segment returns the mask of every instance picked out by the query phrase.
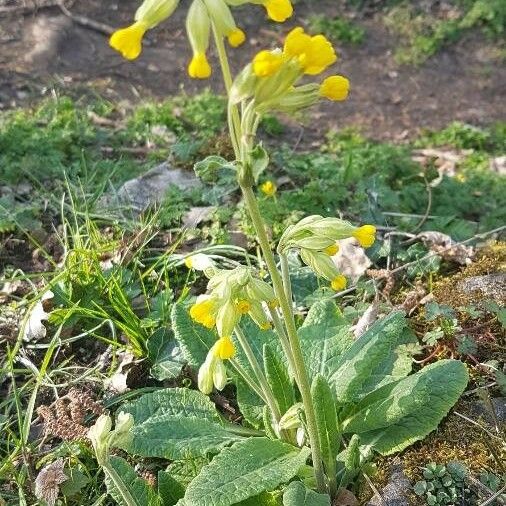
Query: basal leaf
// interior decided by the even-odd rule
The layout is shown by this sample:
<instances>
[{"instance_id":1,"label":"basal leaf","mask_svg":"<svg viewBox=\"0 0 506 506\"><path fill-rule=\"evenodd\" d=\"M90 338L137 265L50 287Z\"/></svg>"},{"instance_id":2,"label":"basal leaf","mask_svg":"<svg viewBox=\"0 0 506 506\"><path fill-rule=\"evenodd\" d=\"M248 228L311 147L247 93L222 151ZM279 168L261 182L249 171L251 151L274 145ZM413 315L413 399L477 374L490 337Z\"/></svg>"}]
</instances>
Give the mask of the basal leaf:
<instances>
[{"instance_id":1,"label":"basal leaf","mask_svg":"<svg viewBox=\"0 0 506 506\"><path fill-rule=\"evenodd\" d=\"M318 374L328 379L335 372L341 356L352 344L354 340L349 328L340 317L333 301L325 300L316 303L311 307L304 324L298 331L306 364L311 380Z\"/></svg>"},{"instance_id":2,"label":"basal leaf","mask_svg":"<svg viewBox=\"0 0 506 506\"><path fill-rule=\"evenodd\" d=\"M185 417L196 417L202 419L219 422L221 419L214 405L207 396L198 391L192 390L185 388L164 388L146 394L133 401L124 404L121 409L125 412L132 414L135 424L138 425L153 417L157 417L161 415L169 415Z\"/></svg>"},{"instance_id":3,"label":"basal leaf","mask_svg":"<svg viewBox=\"0 0 506 506\"><path fill-rule=\"evenodd\" d=\"M286 489L283 496L283 506L331 506L331 502L330 497L326 494L321 494L309 489L302 483L298 481L291 482Z\"/></svg>"},{"instance_id":4,"label":"basal leaf","mask_svg":"<svg viewBox=\"0 0 506 506\"><path fill-rule=\"evenodd\" d=\"M130 453L148 457L158 457L170 459L182 459L199 456L204 456L210 453L216 453L224 447L245 438L234 433L234 427L231 423L226 425L203 418L168 415L159 415L148 419L141 423L134 426L131 432L133 436L124 449Z\"/></svg>"},{"instance_id":5,"label":"basal leaf","mask_svg":"<svg viewBox=\"0 0 506 506\"><path fill-rule=\"evenodd\" d=\"M295 402L295 395L293 386L287 368L281 360L271 349L268 345L264 345L264 355L263 360L266 377L277 401L281 412L283 415Z\"/></svg>"},{"instance_id":6,"label":"basal leaf","mask_svg":"<svg viewBox=\"0 0 506 506\"><path fill-rule=\"evenodd\" d=\"M152 364L150 371L152 377L160 381L167 379L173 379L178 377L184 364L184 360L181 355L181 351L171 333L164 328L160 328L150 336L147 344L148 352L148 357Z\"/></svg>"},{"instance_id":7,"label":"basal leaf","mask_svg":"<svg viewBox=\"0 0 506 506\"><path fill-rule=\"evenodd\" d=\"M172 506L176 504L178 500L184 497L185 490L184 486L175 479L169 472L165 471L159 471L157 476L158 478L158 492L160 497L162 501L163 506Z\"/></svg>"},{"instance_id":8,"label":"basal leaf","mask_svg":"<svg viewBox=\"0 0 506 506\"><path fill-rule=\"evenodd\" d=\"M185 306L181 303L177 303L173 306L171 318L175 337L181 348L185 359L192 367L198 367L204 362L208 352L216 340L216 336L212 331L192 320Z\"/></svg>"},{"instance_id":9,"label":"basal leaf","mask_svg":"<svg viewBox=\"0 0 506 506\"><path fill-rule=\"evenodd\" d=\"M467 368L462 362L454 360L442 360L426 367L416 374L383 387L365 397L356 407L353 414L343 424L343 431L350 433L360 433L361 444L370 445L381 454L386 455L400 451L416 441L421 439L434 430L456 402L466 387L468 380Z\"/></svg>"},{"instance_id":10,"label":"basal leaf","mask_svg":"<svg viewBox=\"0 0 506 506\"><path fill-rule=\"evenodd\" d=\"M138 476L134 469L122 458L116 456L111 456L109 460L111 466L121 480L124 486L135 503L136 506L162 506L161 498L158 495L146 481ZM119 506L131 506L123 497L116 485L107 472L105 474L105 482L108 492Z\"/></svg>"},{"instance_id":11,"label":"basal leaf","mask_svg":"<svg viewBox=\"0 0 506 506\"><path fill-rule=\"evenodd\" d=\"M236 377L235 382L236 386L237 400L241 413L246 421L253 427L259 429L263 426L263 411L265 403L240 377Z\"/></svg>"},{"instance_id":12,"label":"basal leaf","mask_svg":"<svg viewBox=\"0 0 506 506\"><path fill-rule=\"evenodd\" d=\"M328 383L323 376L317 375L313 381L311 389L312 398L314 403L317 426L323 460L327 473L335 473L335 463L341 444L341 434L339 430L336 406L333 393Z\"/></svg>"},{"instance_id":13,"label":"basal leaf","mask_svg":"<svg viewBox=\"0 0 506 506\"><path fill-rule=\"evenodd\" d=\"M271 490L294 477L299 469L306 461L310 452L309 448L298 449L288 444L266 438L250 438L225 449L212 460L190 484L186 491L183 503L193 506L229 506L257 495L265 491Z\"/></svg>"},{"instance_id":14,"label":"basal leaf","mask_svg":"<svg viewBox=\"0 0 506 506\"><path fill-rule=\"evenodd\" d=\"M414 335L407 327L403 312L395 311L372 326L359 338L340 356L333 373L330 376L329 381L334 390L338 403L355 402L379 386L397 380L401 376L409 373L405 364L405 351L399 346L413 342ZM400 367L398 360L402 361Z\"/></svg>"}]
</instances>

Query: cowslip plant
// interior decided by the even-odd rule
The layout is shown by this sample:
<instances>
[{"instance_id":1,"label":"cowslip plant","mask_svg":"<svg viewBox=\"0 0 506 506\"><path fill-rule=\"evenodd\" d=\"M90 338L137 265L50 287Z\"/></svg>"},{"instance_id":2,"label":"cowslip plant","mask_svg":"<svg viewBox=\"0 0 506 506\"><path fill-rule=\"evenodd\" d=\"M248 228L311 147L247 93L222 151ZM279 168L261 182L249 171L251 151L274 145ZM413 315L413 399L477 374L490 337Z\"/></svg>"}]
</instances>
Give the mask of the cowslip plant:
<instances>
[{"instance_id":1,"label":"cowslip plant","mask_svg":"<svg viewBox=\"0 0 506 506\"><path fill-rule=\"evenodd\" d=\"M283 489L283 505L329 505L341 489L350 486L374 451L386 455L400 450L434 430L467 385L466 367L459 361L440 361L412 375L409 345L416 341L401 312L392 312L357 340L331 300L320 301L311 308L302 326L296 326L288 257L295 251L306 265L338 291L346 288L346 280L332 260L341 240L353 237L364 247L372 246L377 231L373 225L357 226L333 217L309 216L287 229L273 251L255 192L260 176L269 164L269 154L255 138L262 116L278 111L295 112L323 100L344 101L350 89L346 77L335 75L317 83L299 84L304 76L318 76L337 61L335 50L323 35L310 36L301 28L295 28L287 36L282 48L260 51L242 71L232 77L224 42L227 37L232 45L245 37L239 35L229 6L247 3L241 0L194 0L189 7L187 28L194 55L187 72L194 78L208 77L212 71L205 55L213 34L228 97L228 123L235 160L212 156L197 165L197 174L208 178L214 171L229 171L237 180L261 250L265 272L246 265L224 270L201 254L187 259L187 267L202 271L209 279L207 289L190 308L184 301L173 306L172 323L175 337L188 364L198 369L198 391L181 388L163 389L144 395L121 408L135 420L129 437L118 444L131 455L164 458L174 462L158 476L159 486L153 504L209 506L280 504L276 490ZM112 35L110 44L132 60L140 54L142 34L169 16L177 6L177 1L146 0L137 12L135 24ZM220 415L207 395L228 385L234 383L244 425L233 424ZM289 0L259 0L274 21L283 21L293 13ZM131 500L121 504L146 504L131 491ZM272 186L264 186L260 191L274 194Z\"/></svg>"}]
</instances>

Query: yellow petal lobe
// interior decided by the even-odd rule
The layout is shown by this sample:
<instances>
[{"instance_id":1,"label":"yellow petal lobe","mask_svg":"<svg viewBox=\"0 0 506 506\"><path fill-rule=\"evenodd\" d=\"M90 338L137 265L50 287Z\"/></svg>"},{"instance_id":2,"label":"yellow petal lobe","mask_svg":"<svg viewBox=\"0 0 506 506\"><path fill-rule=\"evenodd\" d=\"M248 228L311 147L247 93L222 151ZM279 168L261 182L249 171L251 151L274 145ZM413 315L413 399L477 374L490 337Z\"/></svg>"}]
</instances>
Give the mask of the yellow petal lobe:
<instances>
[{"instance_id":1,"label":"yellow petal lobe","mask_svg":"<svg viewBox=\"0 0 506 506\"><path fill-rule=\"evenodd\" d=\"M344 100L348 97L350 86L349 80L345 77L336 75L337 76L331 76L324 80L320 87L320 95L333 101L340 101Z\"/></svg>"},{"instance_id":2,"label":"yellow petal lobe","mask_svg":"<svg viewBox=\"0 0 506 506\"><path fill-rule=\"evenodd\" d=\"M196 53L193 57L188 67L188 73L191 78L200 79L206 79L210 77L213 72L205 54L206 53Z\"/></svg>"},{"instance_id":3,"label":"yellow petal lobe","mask_svg":"<svg viewBox=\"0 0 506 506\"><path fill-rule=\"evenodd\" d=\"M140 54L142 50L142 39L147 29L147 25L142 22L137 22L128 27L115 31L110 38L109 43L111 47L121 53L121 54L125 59L132 60L136 59Z\"/></svg>"}]
</instances>

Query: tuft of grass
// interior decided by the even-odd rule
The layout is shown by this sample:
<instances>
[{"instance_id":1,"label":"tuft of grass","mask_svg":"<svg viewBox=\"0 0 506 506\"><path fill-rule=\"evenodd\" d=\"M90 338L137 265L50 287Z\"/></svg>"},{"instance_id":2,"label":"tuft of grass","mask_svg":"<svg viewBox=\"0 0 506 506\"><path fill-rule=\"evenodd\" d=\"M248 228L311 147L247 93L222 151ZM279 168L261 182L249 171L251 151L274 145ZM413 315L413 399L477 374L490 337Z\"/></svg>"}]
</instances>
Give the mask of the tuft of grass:
<instances>
[{"instance_id":1,"label":"tuft of grass","mask_svg":"<svg viewBox=\"0 0 506 506\"><path fill-rule=\"evenodd\" d=\"M503 38L506 28L506 4L501 0L456 0L455 8L457 15L447 19L442 19L434 15L420 10L415 4L404 2L395 6L385 15L384 20L385 25L400 38L400 45L395 52L395 59L400 64L410 64L419 65L435 54L443 47L458 40L468 29L479 28L490 38L499 41Z\"/></svg>"},{"instance_id":2,"label":"tuft of grass","mask_svg":"<svg viewBox=\"0 0 506 506\"><path fill-rule=\"evenodd\" d=\"M333 18L323 15L313 15L309 21L309 25L312 31L325 34L329 38L336 41L357 45L362 44L365 38L366 31L358 25L342 17L338 16Z\"/></svg>"}]
</instances>

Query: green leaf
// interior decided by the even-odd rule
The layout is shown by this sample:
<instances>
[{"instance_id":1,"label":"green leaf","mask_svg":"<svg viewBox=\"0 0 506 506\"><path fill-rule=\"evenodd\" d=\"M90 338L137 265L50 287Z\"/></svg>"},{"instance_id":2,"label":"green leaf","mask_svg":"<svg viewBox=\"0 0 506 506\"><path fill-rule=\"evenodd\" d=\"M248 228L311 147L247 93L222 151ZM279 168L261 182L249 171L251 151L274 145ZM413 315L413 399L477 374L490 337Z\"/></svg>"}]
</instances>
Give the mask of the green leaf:
<instances>
[{"instance_id":1,"label":"green leaf","mask_svg":"<svg viewBox=\"0 0 506 506\"><path fill-rule=\"evenodd\" d=\"M109 462L114 471L115 471L134 500L136 506L161 506L161 499L145 480L139 477L131 466L123 458L115 456L111 456ZM131 506L123 498L120 492L107 472L105 474L105 482L108 492L118 505L123 506Z\"/></svg>"},{"instance_id":2,"label":"green leaf","mask_svg":"<svg viewBox=\"0 0 506 506\"><path fill-rule=\"evenodd\" d=\"M305 487L305 485L298 481L291 482L286 489L283 496L283 506L331 506L330 497L326 494L320 494Z\"/></svg>"},{"instance_id":3,"label":"green leaf","mask_svg":"<svg viewBox=\"0 0 506 506\"><path fill-rule=\"evenodd\" d=\"M333 301L326 300L315 303L309 311L303 326L298 331L306 365L311 381L318 373L328 379L336 370L341 356L352 344L354 340L349 328L340 316Z\"/></svg>"},{"instance_id":4,"label":"green leaf","mask_svg":"<svg viewBox=\"0 0 506 506\"><path fill-rule=\"evenodd\" d=\"M148 419L140 424L136 424L131 431L133 436L124 449L130 453L148 457L158 457L170 459L182 459L199 456L204 456L209 453L216 452L228 445L244 438L234 433L234 426L230 424L225 425L202 418L167 415L159 415Z\"/></svg>"},{"instance_id":5,"label":"green leaf","mask_svg":"<svg viewBox=\"0 0 506 506\"><path fill-rule=\"evenodd\" d=\"M317 375L312 383L311 392L314 404L317 426L323 461L328 474L335 474L336 460L341 445L340 441L341 435L338 425L336 406L333 394L329 385L323 376Z\"/></svg>"},{"instance_id":6,"label":"green leaf","mask_svg":"<svg viewBox=\"0 0 506 506\"><path fill-rule=\"evenodd\" d=\"M176 378L180 375L184 362L181 352L174 338L166 328L160 328L150 336L147 343L148 357L152 364L150 371L152 377L159 381Z\"/></svg>"},{"instance_id":7,"label":"green leaf","mask_svg":"<svg viewBox=\"0 0 506 506\"><path fill-rule=\"evenodd\" d=\"M185 306L181 303L177 303L173 306L171 318L175 337L181 348L185 359L192 367L199 367L205 360L208 352L216 340L216 336L212 331L192 320Z\"/></svg>"},{"instance_id":8,"label":"green leaf","mask_svg":"<svg viewBox=\"0 0 506 506\"><path fill-rule=\"evenodd\" d=\"M398 347L402 345L412 343L416 338L408 328L403 312L395 311L373 325L342 354L332 375L328 379L334 390L339 403L355 402L378 387L389 383L407 375L411 369L411 361L406 361L406 350Z\"/></svg>"},{"instance_id":9,"label":"green leaf","mask_svg":"<svg viewBox=\"0 0 506 506\"><path fill-rule=\"evenodd\" d=\"M268 345L264 345L263 358L264 368L267 380L271 388L278 403L281 413L284 414L295 402L295 396L294 389L291 382L287 368L281 360L278 355L274 353Z\"/></svg>"},{"instance_id":10,"label":"green leaf","mask_svg":"<svg viewBox=\"0 0 506 506\"><path fill-rule=\"evenodd\" d=\"M209 463L210 459L206 457L199 457L195 458L192 458L174 461L166 468L166 472L185 490L189 484L201 471L203 467Z\"/></svg>"},{"instance_id":11,"label":"green leaf","mask_svg":"<svg viewBox=\"0 0 506 506\"><path fill-rule=\"evenodd\" d=\"M253 427L257 429L261 428L263 425L263 410L266 403L238 376L234 379L236 386L237 401L241 413L246 421Z\"/></svg>"},{"instance_id":12,"label":"green leaf","mask_svg":"<svg viewBox=\"0 0 506 506\"><path fill-rule=\"evenodd\" d=\"M163 415L169 415L185 417L196 417L202 419L216 422L220 422L221 419L214 405L207 396L198 391L192 390L185 388L167 388L158 390L146 394L133 401L124 404L120 410L132 414L136 425L143 423L149 419Z\"/></svg>"},{"instance_id":13,"label":"green leaf","mask_svg":"<svg viewBox=\"0 0 506 506\"><path fill-rule=\"evenodd\" d=\"M360 458L360 437L355 434L352 437L346 449L339 454L337 459L338 463L337 465L338 469L337 473L340 478L339 488L346 488L355 478L358 474L360 470L361 459Z\"/></svg>"},{"instance_id":14,"label":"green leaf","mask_svg":"<svg viewBox=\"0 0 506 506\"><path fill-rule=\"evenodd\" d=\"M250 438L225 449L212 460L190 484L186 491L184 502L192 506L229 506L257 495L264 491L272 490L279 485L288 481L295 476L298 470L306 461L310 453L308 448L298 449L288 444L266 438Z\"/></svg>"},{"instance_id":15,"label":"green leaf","mask_svg":"<svg viewBox=\"0 0 506 506\"><path fill-rule=\"evenodd\" d=\"M217 180L220 173L224 170L236 171L236 165L219 156L213 155L207 157L203 160L195 163L194 170L197 176L204 182L211 183Z\"/></svg>"},{"instance_id":16,"label":"green leaf","mask_svg":"<svg viewBox=\"0 0 506 506\"><path fill-rule=\"evenodd\" d=\"M183 498L185 493L185 487L173 477L172 477L170 473L166 471L158 471L158 493L161 498L163 506L172 506L176 504L178 500Z\"/></svg>"},{"instance_id":17,"label":"green leaf","mask_svg":"<svg viewBox=\"0 0 506 506\"><path fill-rule=\"evenodd\" d=\"M383 387L365 397L355 408L353 415L343 422L343 431L349 433L359 433L363 444L371 446L383 456L400 451L416 441L421 439L434 430L456 402L466 387L468 380L467 368L462 362L454 360L442 360L426 367L414 375Z\"/></svg>"}]
</instances>

